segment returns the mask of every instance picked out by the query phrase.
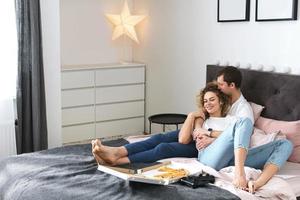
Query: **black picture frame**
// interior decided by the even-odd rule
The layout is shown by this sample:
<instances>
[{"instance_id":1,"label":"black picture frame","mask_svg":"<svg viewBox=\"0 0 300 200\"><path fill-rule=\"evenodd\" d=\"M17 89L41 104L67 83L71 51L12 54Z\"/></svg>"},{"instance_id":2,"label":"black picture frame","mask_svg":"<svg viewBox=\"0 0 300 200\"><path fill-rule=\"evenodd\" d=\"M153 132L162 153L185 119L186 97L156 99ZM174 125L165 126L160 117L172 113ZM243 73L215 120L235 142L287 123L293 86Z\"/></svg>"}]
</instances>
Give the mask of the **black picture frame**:
<instances>
[{"instance_id":1,"label":"black picture frame","mask_svg":"<svg viewBox=\"0 0 300 200\"><path fill-rule=\"evenodd\" d=\"M297 20L298 0L256 0L256 7L255 20L260 22L267 21L282 21Z\"/></svg>"},{"instance_id":2,"label":"black picture frame","mask_svg":"<svg viewBox=\"0 0 300 200\"><path fill-rule=\"evenodd\" d=\"M218 0L217 5L217 21L220 22L234 22L249 21L250 19L250 0Z\"/></svg>"}]
</instances>

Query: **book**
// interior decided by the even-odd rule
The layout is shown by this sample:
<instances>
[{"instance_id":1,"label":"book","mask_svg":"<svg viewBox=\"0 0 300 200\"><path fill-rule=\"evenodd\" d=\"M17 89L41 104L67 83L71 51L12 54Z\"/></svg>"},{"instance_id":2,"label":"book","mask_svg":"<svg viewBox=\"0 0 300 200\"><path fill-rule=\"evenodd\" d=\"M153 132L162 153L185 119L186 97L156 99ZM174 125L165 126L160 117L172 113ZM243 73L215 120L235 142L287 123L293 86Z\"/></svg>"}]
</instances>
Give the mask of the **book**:
<instances>
[{"instance_id":1,"label":"book","mask_svg":"<svg viewBox=\"0 0 300 200\"><path fill-rule=\"evenodd\" d=\"M115 170L119 172L130 174L140 174L147 171L159 168L159 167L167 165L171 163L170 161L164 161L166 162L161 162L143 163L131 163L114 166L106 166L109 168Z\"/></svg>"}]
</instances>

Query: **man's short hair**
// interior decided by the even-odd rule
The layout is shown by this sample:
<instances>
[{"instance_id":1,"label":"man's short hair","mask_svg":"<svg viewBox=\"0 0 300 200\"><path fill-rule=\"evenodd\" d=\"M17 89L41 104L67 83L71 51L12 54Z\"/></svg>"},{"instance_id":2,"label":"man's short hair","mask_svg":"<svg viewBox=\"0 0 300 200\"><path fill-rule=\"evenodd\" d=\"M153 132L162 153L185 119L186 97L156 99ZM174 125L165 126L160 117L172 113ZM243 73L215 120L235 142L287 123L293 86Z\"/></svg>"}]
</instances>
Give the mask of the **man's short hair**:
<instances>
[{"instance_id":1,"label":"man's short hair","mask_svg":"<svg viewBox=\"0 0 300 200\"><path fill-rule=\"evenodd\" d=\"M227 66L219 71L218 70L217 77L223 76L224 81L227 82L228 85L232 83L234 83L237 88L240 88L242 80L242 75L239 69L235 67L231 66Z\"/></svg>"}]
</instances>

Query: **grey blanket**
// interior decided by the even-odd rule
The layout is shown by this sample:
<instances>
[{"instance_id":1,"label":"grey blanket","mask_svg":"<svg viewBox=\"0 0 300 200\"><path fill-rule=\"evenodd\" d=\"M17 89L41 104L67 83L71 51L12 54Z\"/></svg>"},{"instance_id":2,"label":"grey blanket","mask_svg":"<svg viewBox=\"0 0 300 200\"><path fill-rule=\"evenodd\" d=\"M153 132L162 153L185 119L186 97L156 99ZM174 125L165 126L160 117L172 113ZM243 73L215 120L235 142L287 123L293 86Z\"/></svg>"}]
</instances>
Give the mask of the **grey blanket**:
<instances>
[{"instance_id":1,"label":"grey blanket","mask_svg":"<svg viewBox=\"0 0 300 200\"><path fill-rule=\"evenodd\" d=\"M214 186L210 186L194 189L183 186L177 183L168 186L164 186L129 182L99 171L91 153L91 145L77 145L61 147L38 152L13 156L0 160L0 200L63 200L67 199L78 200L100 199L103 200L107 199L111 200L116 199L173 199L171 200L182 199L239 199L238 197L220 188ZM112 141L111 145L122 145L126 140Z\"/></svg>"}]
</instances>

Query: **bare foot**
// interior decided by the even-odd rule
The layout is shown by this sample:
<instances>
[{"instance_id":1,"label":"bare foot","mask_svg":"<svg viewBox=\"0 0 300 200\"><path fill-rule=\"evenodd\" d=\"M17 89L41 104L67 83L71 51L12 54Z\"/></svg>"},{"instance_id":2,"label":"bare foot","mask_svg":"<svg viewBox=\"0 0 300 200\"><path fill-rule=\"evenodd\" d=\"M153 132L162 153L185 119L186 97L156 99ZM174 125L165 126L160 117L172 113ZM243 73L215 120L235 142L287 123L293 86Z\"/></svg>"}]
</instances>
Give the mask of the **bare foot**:
<instances>
[{"instance_id":1,"label":"bare foot","mask_svg":"<svg viewBox=\"0 0 300 200\"><path fill-rule=\"evenodd\" d=\"M256 190L255 183L254 181L250 180L248 183L248 189L249 193L254 194L255 190Z\"/></svg>"},{"instance_id":2,"label":"bare foot","mask_svg":"<svg viewBox=\"0 0 300 200\"><path fill-rule=\"evenodd\" d=\"M95 154L93 152L93 155L96 161L99 165L107 165L107 163L105 163L105 161Z\"/></svg>"},{"instance_id":3,"label":"bare foot","mask_svg":"<svg viewBox=\"0 0 300 200\"><path fill-rule=\"evenodd\" d=\"M119 153L118 147L110 147L102 145L101 141L98 139L97 139L93 141L92 142L93 147L92 152L94 156L97 161L97 162L101 161L110 165L115 165L117 160L121 158L120 154Z\"/></svg>"},{"instance_id":4,"label":"bare foot","mask_svg":"<svg viewBox=\"0 0 300 200\"><path fill-rule=\"evenodd\" d=\"M261 185L259 185L258 181L250 180L248 183L248 188L247 188L249 192L249 193L254 194L257 189L261 187Z\"/></svg>"},{"instance_id":5,"label":"bare foot","mask_svg":"<svg viewBox=\"0 0 300 200\"><path fill-rule=\"evenodd\" d=\"M241 174L243 175L235 175L235 177L233 181L233 185L237 188L244 190L248 189L247 188L247 182L245 174Z\"/></svg>"},{"instance_id":6,"label":"bare foot","mask_svg":"<svg viewBox=\"0 0 300 200\"><path fill-rule=\"evenodd\" d=\"M96 140L92 140L91 142L92 146L92 153L97 163L101 165L106 165L105 161L98 156L97 154L93 153L93 149L95 148L96 144Z\"/></svg>"}]
</instances>

